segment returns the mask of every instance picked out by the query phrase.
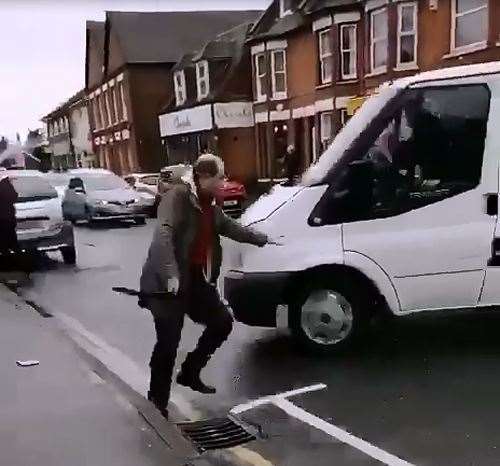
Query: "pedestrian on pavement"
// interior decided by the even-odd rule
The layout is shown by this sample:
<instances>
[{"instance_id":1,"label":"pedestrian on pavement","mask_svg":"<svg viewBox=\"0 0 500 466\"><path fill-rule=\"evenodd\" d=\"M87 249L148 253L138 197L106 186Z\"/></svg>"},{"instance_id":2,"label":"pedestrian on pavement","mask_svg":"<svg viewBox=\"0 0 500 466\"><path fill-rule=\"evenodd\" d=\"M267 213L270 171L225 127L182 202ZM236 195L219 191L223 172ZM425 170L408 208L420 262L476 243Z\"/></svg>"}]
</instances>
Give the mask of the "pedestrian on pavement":
<instances>
[{"instance_id":1,"label":"pedestrian on pavement","mask_svg":"<svg viewBox=\"0 0 500 466\"><path fill-rule=\"evenodd\" d=\"M286 185L293 185L295 180L299 173L299 161L297 152L295 147L293 144L289 144L286 150L285 159L285 167L287 180Z\"/></svg>"},{"instance_id":2,"label":"pedestrian on pavement","mask_svg":"<svg viewBox=\"0 0 500 466\"><path fill-rule=\"evenodd\" d=\"M216 389L201 382L200 373L214 353L230 335L234 320L220 297L216 285L222 261L221 235L239 242L249 243L261 247L269 243L267 236L241 225L227 216L215 203L214 198L224 179L224 165L220 158L211 154L200 155L193 167L193 183L176 183L163 195L158 210L158 222L141 276L141 291L145 297L140 304L153 313L157 339L150 362L151 378L148 396L164 416L168 417L167 407L170 394L171 380L185 314L195 322L204 325L205 329L195 349L188 354L177 377L177 383L202 393L215 393ZM153 292L168 292L165 297L150 297Z\"/></svg>"},{"instance_id":3,"label":"pedestrian on pavement","mask_svg":"<svg viewBox=\"0 0 500 466\"><path fill-rule=\"evenodd\" d=\"M5 177L0 180L0 253L4 253L11 250L17 251L18 245L16 230L16 225L17 227L15 204L18 198L18 194L12 184L8 177Z\"/></svg>"}]
</instances>

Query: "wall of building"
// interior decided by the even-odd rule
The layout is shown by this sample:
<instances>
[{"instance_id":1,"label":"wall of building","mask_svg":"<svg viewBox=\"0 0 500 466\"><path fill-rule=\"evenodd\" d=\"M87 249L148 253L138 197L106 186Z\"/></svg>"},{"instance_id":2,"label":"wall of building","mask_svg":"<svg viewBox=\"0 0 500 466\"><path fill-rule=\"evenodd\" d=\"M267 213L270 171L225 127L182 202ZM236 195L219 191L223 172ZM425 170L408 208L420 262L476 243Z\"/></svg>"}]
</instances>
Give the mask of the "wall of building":
<instances>
[{"instance_id":1,"label":"wall of building","mask_svg":"<svg viewBox=\"0 0 500 466\"><path fill-rule=\"evenodd\" d=\"M84 152L88 154L92 154L92 144L90 134L90 129L88 111L84 103L83 104L72 107L70 111L70 119L72 143L76 154L80 154Z\"/></svg>"},{"instance_id":2,"label":"wall of building","mask_svg":"<svg viewBox=\"0 0 500 466\"><path fill-rule=\"evenodd\" d=\"M159 170L166 162L163 153L160 136L158 117L162 107L172 96L173 90L170 65L133 65L128 68L131 111L129 116L136 139L135 148L140 168L144 171L152 171Z\"/></svg>"},{"instance_id":3,"label":"wall of building","mask_svg":"<svg viewBox=\"0 0 500 466\"><path fill-rule=\"evenodd\" d=\"M254 183L257 177L256 162L256 152L254 134L254 127L246 128L222 129L218 131L218 153L224 160L227 175L231 178L247 185Z\"/></svg>"}]
</instances>

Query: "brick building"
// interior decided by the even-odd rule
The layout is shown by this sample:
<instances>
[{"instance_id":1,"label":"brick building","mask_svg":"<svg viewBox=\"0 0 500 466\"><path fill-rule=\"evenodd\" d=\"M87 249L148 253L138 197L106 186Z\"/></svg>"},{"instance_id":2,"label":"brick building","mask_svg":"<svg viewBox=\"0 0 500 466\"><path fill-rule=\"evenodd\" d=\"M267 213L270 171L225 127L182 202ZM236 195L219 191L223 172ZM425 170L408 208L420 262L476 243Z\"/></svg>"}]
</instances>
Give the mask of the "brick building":
<instances>
[{"instance_id":1,"label":"brick building","mask_svg":"<svg viewBox=\"0 0 500 466\"><path fill-rule=\"evenodd\" d=\"M341 127L364 100L381 83L421 71L442 67L496 60L500 60L500 3L496 0L295 0L275 0L254 28L250 39L253 67L254 107L256 127L258 174L261 178L280 177L282 172L278 159L289 143L295 144L302 157L302 167L306 167L318 157Z\"/></svg>"},{"instance_id":2,"label":"brick building","mask_svg":"<svg viewBox=\"0 0 500 466\"><path fill-rule=\"evenodd\" d=\"M252 101L251 66L249 51L245 44L249 30L253 24L247 22L221 34L206 43L202 48L187 55L173 68L173 79L176 96L159 117L161 135L166 146L168 163L173 164L185 162L193 162L200 153L207 151L217 154L223 158L228 176L247 184L255 181L256 175L254 125Z\"/></svg>"},{"instance_id":3,"label":"brick building","mask_svg":"<svg viewBox=\"0 0 500 466\"><path fill-rule=\"evenodd\" d=\"M86 85L94 147L101 165L120 174L135 171L156 171L165 164L159 132L158 115L161 109L173 94L171 70L181 57L189 51L197 49L208 39L255 16L256 12L228 11L206 11L202 12L169 12L161 13L107 12L105 23L87 22Z\"/></svg>"}]
</instances>

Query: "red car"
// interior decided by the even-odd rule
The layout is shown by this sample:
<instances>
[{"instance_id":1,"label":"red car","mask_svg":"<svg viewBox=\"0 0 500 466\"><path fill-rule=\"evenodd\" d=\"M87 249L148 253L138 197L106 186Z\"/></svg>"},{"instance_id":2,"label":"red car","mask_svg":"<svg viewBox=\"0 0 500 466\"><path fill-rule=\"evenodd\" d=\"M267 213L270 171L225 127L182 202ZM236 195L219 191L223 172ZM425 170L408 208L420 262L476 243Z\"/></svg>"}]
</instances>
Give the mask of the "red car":
<instances>
[{"instance_id":1,"label":"red car","mask_svg":"<svg viewBox=\"0 0 500 466\"><path fill-rule=\"evenodd\" d=\"M229 216L237 217L241 215L243 211L244 203L247 198L246 190L244 185L238 182L229 180L226 178L219 192L216 196L216 202ZM165 167L161 170L161 180L164 184L175 183L180 172L183 172L180 178L187 182L192 182L192 167L188 165L184 166L177 165ZM158 195L156 205L159 203L159 197Z\"/></svg>"}]
</instances>

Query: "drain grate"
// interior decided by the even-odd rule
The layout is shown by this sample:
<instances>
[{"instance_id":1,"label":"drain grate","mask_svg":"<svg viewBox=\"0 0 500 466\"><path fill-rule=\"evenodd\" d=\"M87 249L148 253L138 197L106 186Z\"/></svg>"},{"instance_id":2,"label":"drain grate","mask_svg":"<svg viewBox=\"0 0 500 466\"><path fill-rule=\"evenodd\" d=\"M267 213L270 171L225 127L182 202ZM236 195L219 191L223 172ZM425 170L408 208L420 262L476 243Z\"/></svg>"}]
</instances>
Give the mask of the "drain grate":
<instances>
[{"instance_id":1,"label":"drain grate","mask_svg":"<svg viewBox=\"0 0 500 466\"><path fill-rule=\"evenodd\" d=\"M249 442L257 438L231 419L227 417L194 422L177 424L183 435L192 442L197 450L201 453L205 451L210 450L229 448Z\"/></svg>"}]
</instances>

